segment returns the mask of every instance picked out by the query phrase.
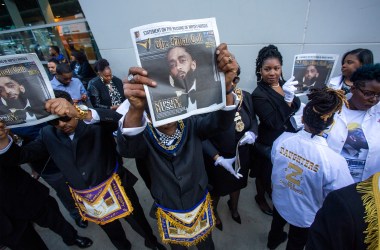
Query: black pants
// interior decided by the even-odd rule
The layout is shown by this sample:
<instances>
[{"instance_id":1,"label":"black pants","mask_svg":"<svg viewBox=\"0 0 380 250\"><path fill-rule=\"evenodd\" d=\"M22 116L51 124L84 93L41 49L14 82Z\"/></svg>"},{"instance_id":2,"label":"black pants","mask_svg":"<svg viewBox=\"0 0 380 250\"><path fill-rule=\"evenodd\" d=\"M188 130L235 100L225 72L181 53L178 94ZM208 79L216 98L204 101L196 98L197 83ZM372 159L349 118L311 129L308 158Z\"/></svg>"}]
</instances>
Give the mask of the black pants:
<instances>
[{"instance_id":1,"label":"black pants","mask_svg":"<svg viewBox=\"0 0 380 250\"><path fill-rule=\"evenodd\" d=\"M15 243L8 245L12 249L48 249L45 244L40 237L33 227L32 222L34 222L42 227L48 228L62 237L63 241L68 245L73 245L77 236L77 232L71 224L65 220L59 209L59 207L56 201L53 197L49 196L44 205L33 218L31 218L20 240L15 245Z\"/></svg>"},{"instance_id":2,"label":"black pants","mask_svg":"<svg viewBox=\"0 0 380 250\"><path fill-rule=\"evenodd\" d=\"M215 248L214 243L212 239L212 235L210 234L206 239L198 243L196 246L198 250L214 250ZM187 247L180 245L174 244L170 244L171 249L174 250L184 250L188 249Z\"/></svg>"},{"instance_id":3,"label":"black pants","mask_svg":"<svg viewBox=\"0 0 380 250\"><path fill-rule=\"evenodd\" d=\"M48 250L48 248L45 244L34 228L32 223L28 223L28 224L24 232L21 237L17 243L18 244L8 244L7 246L14 250Z\"/></svg>"},{"instance_id":4,"label":"black pants","mask_svg":"<svg viewBox=\"0 0 380 250\"><path fill-rule=\"evenodd\" d=\"M149 245L155 246L157 243L157 239L154 235L152 229L145 216L137 195L133 187L124 187L126 194L130 200L134 209L132 214L124 218L136 232L142 236ZM115 221L108 223L105 225L101 225L101 227L105 232L108 236L113 244L117 249L131 249L131 244L128 240L121 224L120 220L115 220Z\"/></svg>"},{"instance_id":5,"label":"black pants","mask_svg":"<svg viewBox=\"0 0 380 250\"><path fill-rule=\"evenodd\" d=\"M288 240L286 248L288 250L300 250L304 249L305 246L307 241L309 228L302 228L294 226L290 224L289 225L289 229ZM273 213L273 221L272 219L271 229L268 236L268 244L280 241L282 237L284 225L288 222L284 219L283 219L274 206Z\"/></svg>"},{"instance_id":6,"label":"black pants","mask_svg":"<svg viewBox=\"0 0 380 250\"><path fill-rule=\"evenodd\" d=\"M64 177L58 169L57 172L53 173L46 174L42 173L41 177L56 191L57 196L68 211L70 215L73 219L76 219L80 217L79 211L78 210L72 197L71 193Z\"/></svg>"}]
</instances>

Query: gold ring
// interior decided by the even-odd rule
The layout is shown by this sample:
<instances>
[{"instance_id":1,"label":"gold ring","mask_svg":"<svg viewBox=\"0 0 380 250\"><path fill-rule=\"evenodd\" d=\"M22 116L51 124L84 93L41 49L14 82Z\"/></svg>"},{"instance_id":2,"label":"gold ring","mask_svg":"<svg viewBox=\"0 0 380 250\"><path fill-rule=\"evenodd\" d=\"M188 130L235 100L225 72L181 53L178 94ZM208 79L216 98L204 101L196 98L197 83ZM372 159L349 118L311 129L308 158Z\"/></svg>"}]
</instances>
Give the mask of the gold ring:
<instances>
[{"instance_id":1,"label":"gold ring","mask_svg":"<svg viewBox=\"0 0 380 250\"><path fill-rule=\"evenodd\" d=\"M228 58L228 63L232 63L233 61L233 59L230 55Z\"/></svg>"}]
</instances>

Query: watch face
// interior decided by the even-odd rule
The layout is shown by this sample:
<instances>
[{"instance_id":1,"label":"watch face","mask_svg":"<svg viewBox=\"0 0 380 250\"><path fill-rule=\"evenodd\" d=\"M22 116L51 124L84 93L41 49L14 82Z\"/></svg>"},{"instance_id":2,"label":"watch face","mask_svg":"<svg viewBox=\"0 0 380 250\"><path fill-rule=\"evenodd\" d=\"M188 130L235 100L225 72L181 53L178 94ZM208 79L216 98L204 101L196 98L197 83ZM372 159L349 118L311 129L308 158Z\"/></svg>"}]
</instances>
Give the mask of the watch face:
<instances>
[{"instance_id":1,"label":"watch face","mask_svg":"<svg viewBox=\"0 0 380 250\"><path fill-rule=\"evenodd\" d=\"M88 111L89 109L86 105L80 104L82 105L78 105L78 108L82 110L83 111Z\"/></svg>"}]
</instances>

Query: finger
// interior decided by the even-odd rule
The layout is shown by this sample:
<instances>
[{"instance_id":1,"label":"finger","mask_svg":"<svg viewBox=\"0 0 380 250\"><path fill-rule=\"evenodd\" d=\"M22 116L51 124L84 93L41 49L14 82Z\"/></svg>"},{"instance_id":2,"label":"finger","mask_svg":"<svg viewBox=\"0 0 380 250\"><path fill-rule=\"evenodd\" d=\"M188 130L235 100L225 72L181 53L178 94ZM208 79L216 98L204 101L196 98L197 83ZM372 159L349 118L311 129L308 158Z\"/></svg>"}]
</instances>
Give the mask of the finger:
<instances>
[{"instance_id":1,"label":"finger","mask_svg":"<svg viewBox=\"0 0 380 250\"><path fill-rule=\"evenodd\" d=\"M216 54L219 55L221 51L226 50L228 49L227 44L223 43L221 43L216 49Z\"/></svg>"},{"instance_id":2,"label":"finger","mask_svg":"<svg viewBox=\"0 0 380 250\"><path fill-rule=\"evenodd\" d=\"M289 85L293 86L298 84L298 81L293 81L287 84L289 84Z\"/></svg>"},{"instance_id":3,"label":"finger","mask_svg":"<svg viewBox=\"0 0 380 250\"><path fill-rule=\"evenodd\" d=\"M146 70L140 67L130 67L129 70L128 74L137 75L147 76L148 74Z\"/></svg>"},{"instance_id":4,"label":"finger","mask_svg":"<svg viewBox=\"0 0 380 250\"><path fill-rule=\"evenodd\" d=\"M295 78L295 76L293 76L287 81L289 82L293 81Z\"/></svg>"}]
</instances>

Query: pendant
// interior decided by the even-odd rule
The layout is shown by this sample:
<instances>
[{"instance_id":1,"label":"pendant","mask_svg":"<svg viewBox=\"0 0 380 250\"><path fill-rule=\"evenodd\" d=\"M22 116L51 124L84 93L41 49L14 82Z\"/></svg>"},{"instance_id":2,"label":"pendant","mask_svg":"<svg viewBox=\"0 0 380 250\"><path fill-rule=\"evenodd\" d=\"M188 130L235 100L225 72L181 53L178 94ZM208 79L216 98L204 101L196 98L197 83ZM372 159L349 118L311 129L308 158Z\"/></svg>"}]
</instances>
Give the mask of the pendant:
<instances>
[{"instance_id":1,"label":"pendant","mask_svg":"<svg viewBox=\"0 0 380 250\"><path fill-rule=\"evenodd\" d=\"M240 120L236 122L235 129L237 132L241 132L243 131L245 126L243 122L241 121L243 120Z\"/></svg>"}]
</instances>

